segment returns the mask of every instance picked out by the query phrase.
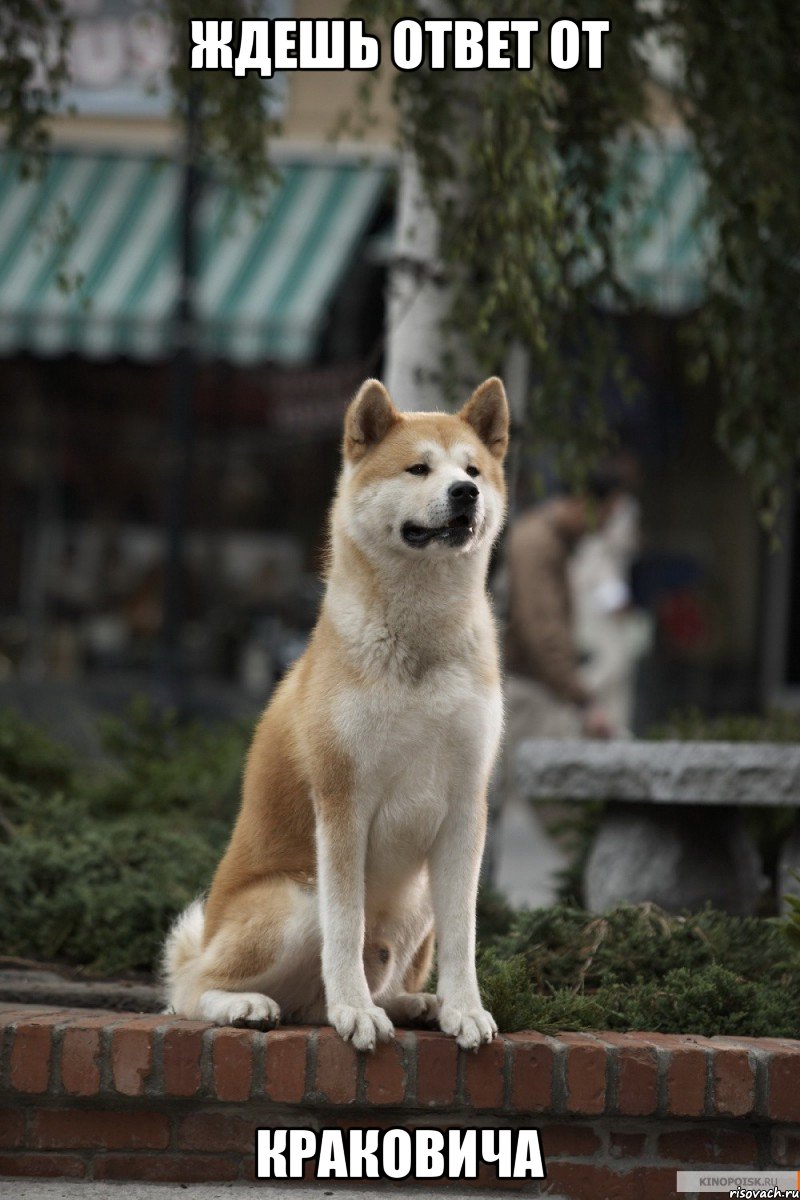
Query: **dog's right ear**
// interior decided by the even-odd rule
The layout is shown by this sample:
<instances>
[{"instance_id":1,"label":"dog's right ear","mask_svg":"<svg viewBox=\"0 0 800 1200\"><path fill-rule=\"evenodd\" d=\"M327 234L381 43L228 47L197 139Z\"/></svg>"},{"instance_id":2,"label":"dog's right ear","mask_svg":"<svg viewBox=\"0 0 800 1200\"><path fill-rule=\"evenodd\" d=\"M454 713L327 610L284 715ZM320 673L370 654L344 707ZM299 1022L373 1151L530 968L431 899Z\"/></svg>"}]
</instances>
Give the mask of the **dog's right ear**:
<instances>
[{"instance_id":1,"label":"dog's right ear","mask_svg":"<svg viewBox=\"0 0 800 1200\"><path fill-rule=\"evenodd\" d=\"M375 379L369 379L364 382L347 410L344 429L344 455L350 462L357 462L373 447L379 443L394 425L402 419L400 414L395 408L387 391L381 382Z\"/></svg>"}]
</instances>

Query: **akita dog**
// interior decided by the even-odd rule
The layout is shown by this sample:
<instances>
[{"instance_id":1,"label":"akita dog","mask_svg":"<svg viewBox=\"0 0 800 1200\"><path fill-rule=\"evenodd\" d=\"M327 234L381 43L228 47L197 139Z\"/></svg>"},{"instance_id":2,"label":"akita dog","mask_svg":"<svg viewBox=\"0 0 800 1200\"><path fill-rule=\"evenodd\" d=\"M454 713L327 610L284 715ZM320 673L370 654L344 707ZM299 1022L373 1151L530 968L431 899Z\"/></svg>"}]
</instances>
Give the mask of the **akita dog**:
<instances>
[{"instance_id":1,"label":"akita dog","mask_svg":"<svg viewBox=\"0 0 800 1200\"><path fill-rule=\"evenodd\" d=\"M241 811L205 904L198 900L178 918L167 939L163 961L170 1006L179 1014L223 1024L272 1025L283 1016L299 1022L327 1022L361 1051L393 1036L393 1022L435 1021L465 1049L493 1039L497 1025L481 1003L475 969L475 904L485 831L487 787L501 732L502 700L496 633L485 588L489 555L506 513L502 465L508 442L509 414L503 383L493 377L482 384L457 415L398 412L380 381L366 380L346 412L341 476L331 514L326 592L317 624L305 653L277 688L256 729L246 764ZM432 966L434 931L438 947L438 996L423 991Z\"/></svg>"}]
</instances>

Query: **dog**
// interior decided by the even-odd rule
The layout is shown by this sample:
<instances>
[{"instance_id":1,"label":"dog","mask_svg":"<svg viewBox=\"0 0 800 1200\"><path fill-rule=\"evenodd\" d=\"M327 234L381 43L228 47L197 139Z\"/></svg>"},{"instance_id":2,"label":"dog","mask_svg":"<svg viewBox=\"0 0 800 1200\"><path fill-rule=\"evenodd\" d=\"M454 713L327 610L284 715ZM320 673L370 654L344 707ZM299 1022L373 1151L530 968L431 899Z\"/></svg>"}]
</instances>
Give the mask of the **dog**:
<instances>
[{"instance_id":1,"label":"dog","mask_svg":"<svg viewBox=\"0 0 800 1200\"><path fill-rule=\"evenodd\" d=\"M330 1024L359 1050L367 1051L393 1036L393 1023L435 1022L467 1050L491 1040L498 1029L480 999L475 966L476 899L486 823L486 792L501 733L502 703L497 639L486 590L490 551L505 518L504 459L508 445L509 413L503 383L490 377L457 414L399 412L381 382L367 379L345 412L342 471L331 513L326 588L320 614L307 649L276 690L255 731L245 766L241 812L205 902L197 900L178 918L168 935L164 953L164 976L172 1012L216 1023L270 1027L281 1019ZM438 995L425 992L434 953L434 929L438 953Z\"/></svg>"}]
</instances>

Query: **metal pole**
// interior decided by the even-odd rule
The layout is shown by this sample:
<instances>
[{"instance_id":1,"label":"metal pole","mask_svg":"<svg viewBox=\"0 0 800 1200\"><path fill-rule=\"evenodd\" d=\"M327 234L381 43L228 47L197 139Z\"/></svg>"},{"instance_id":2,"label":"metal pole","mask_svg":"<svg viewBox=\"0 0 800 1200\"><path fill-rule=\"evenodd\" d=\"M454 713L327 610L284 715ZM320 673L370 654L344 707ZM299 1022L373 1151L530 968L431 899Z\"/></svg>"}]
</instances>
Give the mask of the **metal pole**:
<instances>
[{"instance_id":1,"label":"metal pole","mask_svg":"<svg viewBox=\"0 0 800 1200\"><path fill-rule=\"evenodd\" d=\"M187 96L185 135L179 225L179 277L178 298L174 317L172 355L170 366L166 442L165 518L166 550L160 691L163 704L181 713L186 708L186 692L182 651L182 635L185 613L185 552L189 487L191 467L193 402L196 377L196 332L195 287L197 271L197 244L196 215L202 179L199 164L201 141L201 99L199 85L192 85Z\"/></svg>"}]
</instances>

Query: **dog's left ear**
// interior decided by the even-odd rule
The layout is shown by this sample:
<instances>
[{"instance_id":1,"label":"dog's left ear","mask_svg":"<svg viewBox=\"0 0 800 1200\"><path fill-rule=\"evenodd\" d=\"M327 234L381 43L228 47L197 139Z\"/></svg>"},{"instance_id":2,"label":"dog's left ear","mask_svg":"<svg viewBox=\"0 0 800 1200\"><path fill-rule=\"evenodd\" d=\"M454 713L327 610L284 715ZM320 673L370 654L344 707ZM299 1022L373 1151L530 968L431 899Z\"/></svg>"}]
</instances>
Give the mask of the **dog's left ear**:
<instances>
[{"instance_id":1,"label":"dog's left ear","mask_svg":"<svg viewBox=\"0 0 800 1200\"><path fill-rule=\"evenodd\" d=\"M348 409L345 417L344 438L344 454L352 463L360 460L371 448L379 443L394 425L402 419L400 413L396 410L384 385L376 379L368 379L363 383Z\"/></svg>"},{"instance_id":2,"label":"dog's left ear","mask_svg":"<svg viewBox=\"0 0 800 1200\"><path fill-rule=\"evenodd\" d=\"M503 383L498 377L491 377L480 385L458 415L471 426L494 457L502 460L506 454L509 438L509 408Z\"/></svg>"}]
</instances>

